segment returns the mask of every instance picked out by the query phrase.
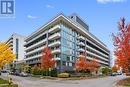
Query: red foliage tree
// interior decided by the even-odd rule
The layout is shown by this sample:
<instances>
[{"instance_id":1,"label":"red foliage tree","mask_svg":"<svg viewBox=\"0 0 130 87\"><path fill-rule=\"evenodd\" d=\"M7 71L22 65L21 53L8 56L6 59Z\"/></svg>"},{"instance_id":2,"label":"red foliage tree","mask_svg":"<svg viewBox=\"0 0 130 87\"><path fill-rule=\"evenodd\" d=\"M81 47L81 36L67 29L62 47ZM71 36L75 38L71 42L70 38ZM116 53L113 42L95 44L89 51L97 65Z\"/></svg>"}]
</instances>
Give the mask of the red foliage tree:
<instances>
[{"instance_id":1,"label":"red foliage tree","mask_svg":"<svg viewBox=\"0 0 130 87\"><path fill-rule=\"evenodd\" d=\"M130 24L125 25L127 24L125 24L125 20L123 17L120 23L119 21L118 28L119 26L119 31L117 35L115 36L113 33L113 38L115 49L114 53L117 58L116 63L119 67L122 67L124 72L130 72Z\"/></svg>"},{"instance_id":2,"label":"red foliage tree","mask_svg":"<svg viewBox=\"0 0 130 87\"><path fill-rule=\"evenodd\" d=\"M89 66L90 73L91 72L97 71L100 66L100 65L94 58L89 64L90 68Z\"/></svg>"},{"instance_id":3,"label":"red foliage tree","mask_svg":"<svg viewBox=\"0 0 130 87\"><path fill-rule=\"evenodd\" d=\"M87 63L86 65L87 61L85 57L86 56L81 55L79 59L76 61L76 65L75 66L77 71L86 71L86 67Z\"/></svg>"},{"instance_id":4,"label":"red foliage tree","mask_svg":"<svg viewBox=\"0 0 130 87\"><path fill-rule=\"evenodd\" d=\"M88 71L92 72L97 71L97 70L100 66L98 62L94 59L90 62L86 60L85 56L81 55L79 59L77 60L76 65L76 70L79 71L85 71L83 72Z\"/></svg>"},{"instance_id":5,"label":"red foliage tree","mask_svg":"<svg viewBox=\"0 0 130 87\"><path fill-rule=\"evenodd\" d=\"M43 51L41 59L41 68L45 70L45 71L49 71L47 70L51 69L55 68L55 61L52 54L50 49L47 47L43 50Z\"/></svg>"}]
</instances>

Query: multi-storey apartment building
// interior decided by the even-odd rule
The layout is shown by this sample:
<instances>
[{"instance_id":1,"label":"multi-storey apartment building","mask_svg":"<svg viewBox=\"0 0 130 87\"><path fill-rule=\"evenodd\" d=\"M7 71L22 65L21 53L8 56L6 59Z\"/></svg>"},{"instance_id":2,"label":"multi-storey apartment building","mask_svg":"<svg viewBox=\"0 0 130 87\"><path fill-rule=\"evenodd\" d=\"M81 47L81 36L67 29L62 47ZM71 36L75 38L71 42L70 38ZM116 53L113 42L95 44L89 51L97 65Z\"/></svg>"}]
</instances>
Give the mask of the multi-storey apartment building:
<instances>
[{"instance_id":1,"label":"multi-storey apartment building","mask_svg":"<svg viewBox=\"0 0 130 87\"><path fill-rule=\"evenodd\" d=\"M10 49L14 52L12 53L16 54L16 58L11 64L7 64L5 67L6 70L10 70L10 69L14 64L15 66L17 62L23 60L24 59L25 51L25 46L24 48L25 41L25 37L16 33L13 33L10 38L5 42L10 44Z\"/></svg>"},{"instance_id":2,"label":"multi-storey apartment building","mask_svg":"<svg viewBox=\"0 0 130 87\"><path fill-rule=\"evenodd\" d=\"M7 43L11 44L10 47L10 48L13 52L15 55L16 53L16 57L15 61L19 61L24 59L24 57L25 51L24 53L25 47L24 48L25 41L25 37L16 33L13 33L11 36L6 42Z\"/></svg>"},{"instance_id":3,"label":"multi-storey apartment building","mask_svg":"<svg viewBox=\"0 0 130 87\"><path fill-rule=\"evenodd\" d=\"M47 45L50 49L51 48L53 54L56 61L56 68L61 71L72 70L74 69L76 59L78 58L80 54L85 53L85 55L88 60L92 60L94 58L103 66L109 66L110 60L110 52L104 43L102 43L99 39L89 32L89 27L80 17L75 14L73 14L70 16L68 16L68 17L63 14L60 14L57 16L39 29L37 30L27 37L25 41L26 41L25 47L26 47L25 51L26 51L25 57L26 63L31 64L29 65L39 64L40 62L40 58L42 55L42 51Z\"/></svg>"}]
</instances>

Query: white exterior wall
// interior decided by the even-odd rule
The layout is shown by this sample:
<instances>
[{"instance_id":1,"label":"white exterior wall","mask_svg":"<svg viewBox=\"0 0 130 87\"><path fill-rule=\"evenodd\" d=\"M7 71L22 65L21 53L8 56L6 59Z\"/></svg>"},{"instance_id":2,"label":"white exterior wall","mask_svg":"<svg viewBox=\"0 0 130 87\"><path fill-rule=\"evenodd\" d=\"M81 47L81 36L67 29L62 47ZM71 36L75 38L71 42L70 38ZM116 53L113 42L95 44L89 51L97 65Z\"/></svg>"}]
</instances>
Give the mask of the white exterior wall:
<instances>
[{"instance_id":1,"label":"white exterior wall","mask_svg":"<svg viewBox=\"0 0 130 87\"><path fill-rule=\"evenodd\" d=\"M15 33L14 34L13 33L11 37L12 39L11 40L13 41L11 49L12 47L13 49L13 53L16 54L16 39L18 39L18 60L17 61L23 60L24 58L24 54L25 54L24 50L25 50L24 46L25 42L24 39L25 41L25 37ZM9 41L6 43L10 43L10 39ZM16 59L15 58L15 60L16 60Z\"/></svg>"}]
</instances>

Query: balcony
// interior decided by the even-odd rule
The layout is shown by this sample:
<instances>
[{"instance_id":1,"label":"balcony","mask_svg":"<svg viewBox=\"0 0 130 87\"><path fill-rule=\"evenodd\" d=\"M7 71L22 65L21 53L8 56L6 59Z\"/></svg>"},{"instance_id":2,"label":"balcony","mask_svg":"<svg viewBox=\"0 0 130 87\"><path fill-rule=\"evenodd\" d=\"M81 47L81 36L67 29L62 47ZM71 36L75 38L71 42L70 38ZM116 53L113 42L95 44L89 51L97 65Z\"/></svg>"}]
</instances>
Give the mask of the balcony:
<instances>
[{"instance_id":1,"label":"balcony","mask_svg":"<svg viewBox=\"0 0 130 87\"><path fill-rule=\"evenodd\" d=\"M100 59L107 61L109 61L109 60L98 55L88 51L86 51L87 53L99 58Z\"/></svg>"},{"instance_id":2,"label":"balcony","mask_svg":"<svg viewBox=\"0 0 130 87\"><path fill-rule=\"evenodd\" d=\"M108 56L97 50L96 50L93 48L87 45L85 46L88 48L89 48L94 51L106 57L110 57Z\"/></svg>"},{"instance_id":3,"label":"balcony","mask_svg":"<svg viewBox=\"0 0 130 87\"><path fill-rule=\"evenodd\" d=\"M78 39L86 40L85 39L85 37L81 36L79 36Z\"/></svg>"},{"instance_id":4,"label":"balcony","mask_svg":"<svg viewBox=\"0 0 130 87\"><path fill-rule=\"evenodd\" d=\"M52 28L50 30L49 28L49 32L55 32L59 30L60 30L60 25L57 25Z\"/></svg>"},{"instance_id":5,"label":"balcony","mask_svg":"<svg viewBox=\"0 0 130 87\"><path fill-rule=\"evenodd\" d=\"M38 48L32 51L26 53L26 55L29 55L39 51L41 51L47 46L43 46L43 47Z\"/></svg>"},{"instance_id":6,"label":"balcony","mask_svg":"<svg viewBox=\"0 0 130 87\"><path fill-rule=\"evenodd\" d=\"M41 57L43 55L41 54L37 54L39 55L35 55L31 57L27 58L25 58L26 61L29 60Z\"/></svg>"},{"instance_id":7,"label":"balcony","mask_svg":"<svg viewBox=\"0 0 130 87\"><path fill-rule=\"evenodd\" d=\"M57 57L53 59L57 61L60 60L62 59L58 57Z\"/></svg>"},{"instance_id":8,"label":"balcony","mask_svg":"<svg viewBox=\"0 0 130 87\"><path fill-rule=\"evenodd\" d=\"M47 39L51 40L49 39L55 39L61 37L60 33L58 33L60 32L56 33L48 37L50 38Z\"/></svg>"},{"instance_id":9,"label":"balcony","mask_svg":"<svg viewBox=\"0 0 130 87\"><path fill-rule=\"evenodd\" d=\"M41 34L40 34L32 39L27 41L24 45L26 45L37 39L47 33L46 31L44 32Z\"/></svg>"},{"instance_id":10,"label":"balcony","mask_svg":"<svg viewBox=\"0 0 130 87\"><path fill-rule=\"evenodd\" d=\"M60 45L62 43L60 41L56 41L51 43L47 46L51 47Z\"/></svg>"},{"instance_id":11,"label":"balcony","mask_svg":"<svg viewBox=\"0 0 130 87\"><path fill-rule=\"evenodd\" d=\"M83 42L79 42L78 45L82 46L86 46L85 45Z\"/></svg>"},{"instance_id":12,"label":"balcony","mask_svg":"<svg viewBox=\"0 0 130 87\"><path fill-rule=\"evenodd\" d=\"M103 64L109 65L109 63L103 62L105 61L97 60L96 61ZM93 59L94 58L88 57L86 57L87 59L92 61Z\"/></svg>"},{"instance_id":13,"label":"balcony","mask_svg":"<svg viewBox=\"0 0 130 87\"><path fill-rule=\"evenodd\" d=\"M82 48L79 48L78 51L83 52L86 50Z\"/></svg>"},{"instance_id":14,"label":"balcony","mask_svg":"<svg viewBox=\"0 0 130 87\"><path fill-rule=\"evenodd\" d=\"M43 40L38 42L32 45L27 48L26 47L26 51L33 48L46 42L48 40L46 39Z\"/></svg>"},{"instance_id":15,"label":"balcony","mask_svg":"<svg viewBox=\"0 0 130 87\"><path fill-rule=\"evenodd\" d=\"M52 50L52 52L53 54L58 53L62 52L61 51L60 49L61 48Z\"/></svg>"}]
</instances>

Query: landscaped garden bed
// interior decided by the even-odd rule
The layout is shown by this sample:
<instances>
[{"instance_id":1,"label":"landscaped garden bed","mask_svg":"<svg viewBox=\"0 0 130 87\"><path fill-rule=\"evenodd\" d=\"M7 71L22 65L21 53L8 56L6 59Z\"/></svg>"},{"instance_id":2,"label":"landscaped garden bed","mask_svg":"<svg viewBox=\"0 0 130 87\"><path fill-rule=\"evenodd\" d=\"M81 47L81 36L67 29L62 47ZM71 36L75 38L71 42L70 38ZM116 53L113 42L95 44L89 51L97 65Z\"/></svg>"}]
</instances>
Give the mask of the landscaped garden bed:
<instances>
[{"instance_id":1,"label":"landscaped garden bed","mask_svg":"<svg viewBox=\"0 0 130 87\"><path fill-rule=\"evenodd\" d=\"M130 78L126 78L126 79L121 80L116 84L119 86L130 87Z\"/></svg>"}]
</instances>

